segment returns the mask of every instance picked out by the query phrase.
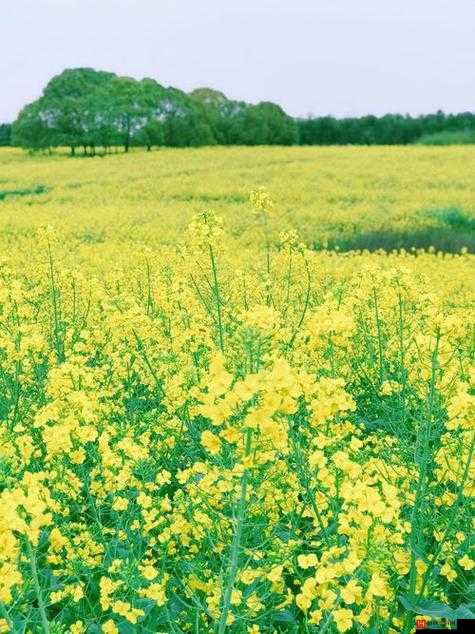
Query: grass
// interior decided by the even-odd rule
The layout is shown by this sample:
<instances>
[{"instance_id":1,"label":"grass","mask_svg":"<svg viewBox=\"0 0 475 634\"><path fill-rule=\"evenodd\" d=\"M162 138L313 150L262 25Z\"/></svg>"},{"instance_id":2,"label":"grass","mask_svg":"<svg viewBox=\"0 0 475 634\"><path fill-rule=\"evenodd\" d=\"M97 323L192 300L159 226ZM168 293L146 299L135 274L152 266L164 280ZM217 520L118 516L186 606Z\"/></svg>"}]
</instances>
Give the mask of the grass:
<instances>
[{"instance_id":1,"label":"grass","mask_svg":"<svg viewBox=\"0 0 475 634\"><path fill-rule=\"evenodd\" d=\"M336 238L328 242L326 247L342 252L366 250L370 252L382 251L389 252L403 250L408 251L431 250L448 253L459 253L465 250L469 253L475 253L475 230L471 228L468 232L460 229L450 229L435 226L424 229L414 230L389 230L382 229L369 232L363 232L350 237ZM318 249L322 246L316 243L314 247Z\"/></svg>"},{"instance_id":2,"label":"grass","mask_svg":"<svg viewBox=\"0 0 475 634\"><path fill-rule=\"evenodd\" d=\"M459 253L463 251L470 253L475 253L475 218L470 216L457 207L449 207L440 209L430 209L421 213L421 216L426 217L432 224L417 229L407 228L400 229L382 228L366 232L356 232L352 234L334 238L326 243L324 247L343 252L367 250L371 252L380 251L389 252L403 250L410 251L429 250L448 253ZM323 247L318 242L313 245L317 250Z\"/></svg>"},{"instance_id":3,"label":"grass","mask_svg":"<svg viewBox=\"0 0 475 634\"><path fill-rule=\"evenodd\" d=\"M40 184L30 188L20 189L0 190L0 201L4 200L8 197L15 197L35 195L46 193L48 190L46 186Z\"/></svg>"}]
</instances>

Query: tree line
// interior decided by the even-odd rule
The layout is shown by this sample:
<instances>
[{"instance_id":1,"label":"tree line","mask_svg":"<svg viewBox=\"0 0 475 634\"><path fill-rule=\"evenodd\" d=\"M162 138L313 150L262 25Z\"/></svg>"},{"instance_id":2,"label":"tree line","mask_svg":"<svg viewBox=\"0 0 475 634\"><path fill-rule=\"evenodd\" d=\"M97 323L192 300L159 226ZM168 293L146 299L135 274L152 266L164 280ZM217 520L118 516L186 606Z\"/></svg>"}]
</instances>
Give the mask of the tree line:
<instances>
[{"instance_id":1,"label":"tree line","mask_svg":"<svg viewBox=\"0 0 475 634\"><path fill-rule=\"evenodd\" d=\"M412 143L424 138L444 132L465 133L475 130L475 114L470 112L455 114L448 114L438 111L437 113L412 117L408 115L390 114L379 117L370 115L366 116L337 119L333 117L311 117L297 120L300 144L307 145L341 145L345 144L366 145L402 145Z\"/></svg>"},{"instance_id":2,"label":"tree line","mask_svg":"<svg viewBox=\"0 0 475 634\"><path fill-rule=\"evenodd\" d=\"M164 87L152 78L138 80L88 68L66 69L49 81L40 98L24 107L14 124L0 126L0 145L13 145L32 150L39 150L68 146L73 156L79 151L93 156L100 147L104 153L121 145L127 153L132 146L143 146L149 150L156 146L257 145L403 144L414 142L423 135L444 131L475 130L475 116L472 112L446 116L443 112L417 117L392 115L337 119L333 117L292 118L278 105L271 102L262 102L256 105L228 99L219 91L203 88L187 93L172 87Z\"/></svg>"},{"instance_id":3,"label":"tree line","mask_svg":"<svg viewBox=\"0 0 475 634\"><path fill-rule=\"evenodd\" d=\"M85 68L66 70L48 83L39 99L23 108L12 127L12 144L35 150L68 145L73 156L81 147L84 154L94 154L99 147L107 150L121 145L127 153L132 146L143 146L150 150L154 146L197 146L217 144L256 145L275 144L288 145L297 143L297 124L278 105L268 102L250 105L243 102L228 100L222 93L208 89L198 89L189 94L172 87L166 88L149 77L140 81L126 77L119 77L112 73Z\"/></svg>"}]
</instances>

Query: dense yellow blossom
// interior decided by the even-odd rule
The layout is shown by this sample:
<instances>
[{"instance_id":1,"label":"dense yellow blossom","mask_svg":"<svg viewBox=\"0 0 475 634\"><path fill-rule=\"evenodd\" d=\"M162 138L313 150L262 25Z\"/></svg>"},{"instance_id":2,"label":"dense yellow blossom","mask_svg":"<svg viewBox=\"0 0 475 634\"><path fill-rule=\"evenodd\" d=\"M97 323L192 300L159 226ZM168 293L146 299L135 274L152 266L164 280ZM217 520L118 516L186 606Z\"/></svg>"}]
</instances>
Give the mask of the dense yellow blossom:
<instances>
[{"instance_id":1,"label":"dense yellow blossom","mask_svg":"<svg viewBox=\"0 0 475 634\"><path fill-rule=\"evenodd\" d=\"M474 491L475 370L473 364L474 257L468 253L316 251L314 245L339 236L375 230L385 223L395 229L436 226L438 209L455 206L471 217L475 198L469 165L474 149L468 148L222 148L171 150L85 160L25 155L10 149L0 152L2 190L45 184L45 193L4 197L0 208L0 629L107 633L138 631L268 632L285 628L297 632L409 632L415 617L404 605L429 598L454 608L467 600L474 563L470 548L473 529L470 501Z\"/></svg>"}]
</instances>

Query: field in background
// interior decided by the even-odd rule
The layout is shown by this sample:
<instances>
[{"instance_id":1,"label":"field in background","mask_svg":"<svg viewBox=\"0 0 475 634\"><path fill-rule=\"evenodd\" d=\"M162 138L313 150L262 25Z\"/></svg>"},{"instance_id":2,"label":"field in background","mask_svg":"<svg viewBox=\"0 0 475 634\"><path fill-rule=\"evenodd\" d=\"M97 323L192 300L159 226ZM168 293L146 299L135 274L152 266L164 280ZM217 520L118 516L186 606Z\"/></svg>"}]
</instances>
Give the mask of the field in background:
<instances>
[{"instance_id":1,"label":"field in background","mask_svg":"<svg viewBox=\"0 0 475 634\"><path fill-rule=\"evenodd\" d=\"M225 148L174 150L80 159L29 155L10 149L0 151L0 624L0 631L86 634L270 632L410 634L417 614L474 619L471 499L475 475L474 256L462 248L474 249L475 185L473 178L475 147ZM324 245L375 250L338 253ZM409 250L432 245L453 253ZM406 247L406 251L385 253L379 248Z\"/></svg>"},{"instance_id":2,"label":"field in background","mask_svg":"<svg viewBox=\"0 0 475 634\"><path fill-rule=\"evenodd\" d=\"M273 231L295 228L308 246L329 244L343 248L378 248L421 247L457 251L464 246L475 249L475 183L473 177L475 148L468 146L443 148L416 147L278 148L243 148L169 149L90 159L71 159L66 156L30 156L19 150L7 149L0 151L0 225L4 236L26 235L41 224L58 224L67 236L81 242L108 243L120 240L157 245L178 240L193 213L209 207L222 215L226 226L244 244L254 242L253 229L249 221L248 192L257 186L269 188L276 201L277 216Z\"/></svg>"}]
</instances>

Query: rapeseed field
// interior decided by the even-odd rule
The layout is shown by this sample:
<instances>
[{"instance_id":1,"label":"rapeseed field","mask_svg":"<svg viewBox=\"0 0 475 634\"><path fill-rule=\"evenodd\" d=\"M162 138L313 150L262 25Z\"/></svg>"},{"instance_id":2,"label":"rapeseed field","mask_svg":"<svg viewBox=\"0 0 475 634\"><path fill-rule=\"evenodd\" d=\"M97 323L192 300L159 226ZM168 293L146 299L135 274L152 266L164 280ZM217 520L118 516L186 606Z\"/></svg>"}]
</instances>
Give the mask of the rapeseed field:
<instances>
[{"instance_id":1,"label":"rapeseed field","mask_svg":"<svg viewBox=\"0 0 475 634\"><path fill-rule=\"evenodd\" d=\"M173 150L81 159L29 155L10 148L0 154L0 632L134 633L413 632L416 616L474 617L472 494L475 474L474 256L462 249L455 254L426 250L340 252L325 247L368 232L452 229L446 218L459 218L461 236L475 216L474 151L473 147L224 148Z\"/></svg>"}]
</instances>

